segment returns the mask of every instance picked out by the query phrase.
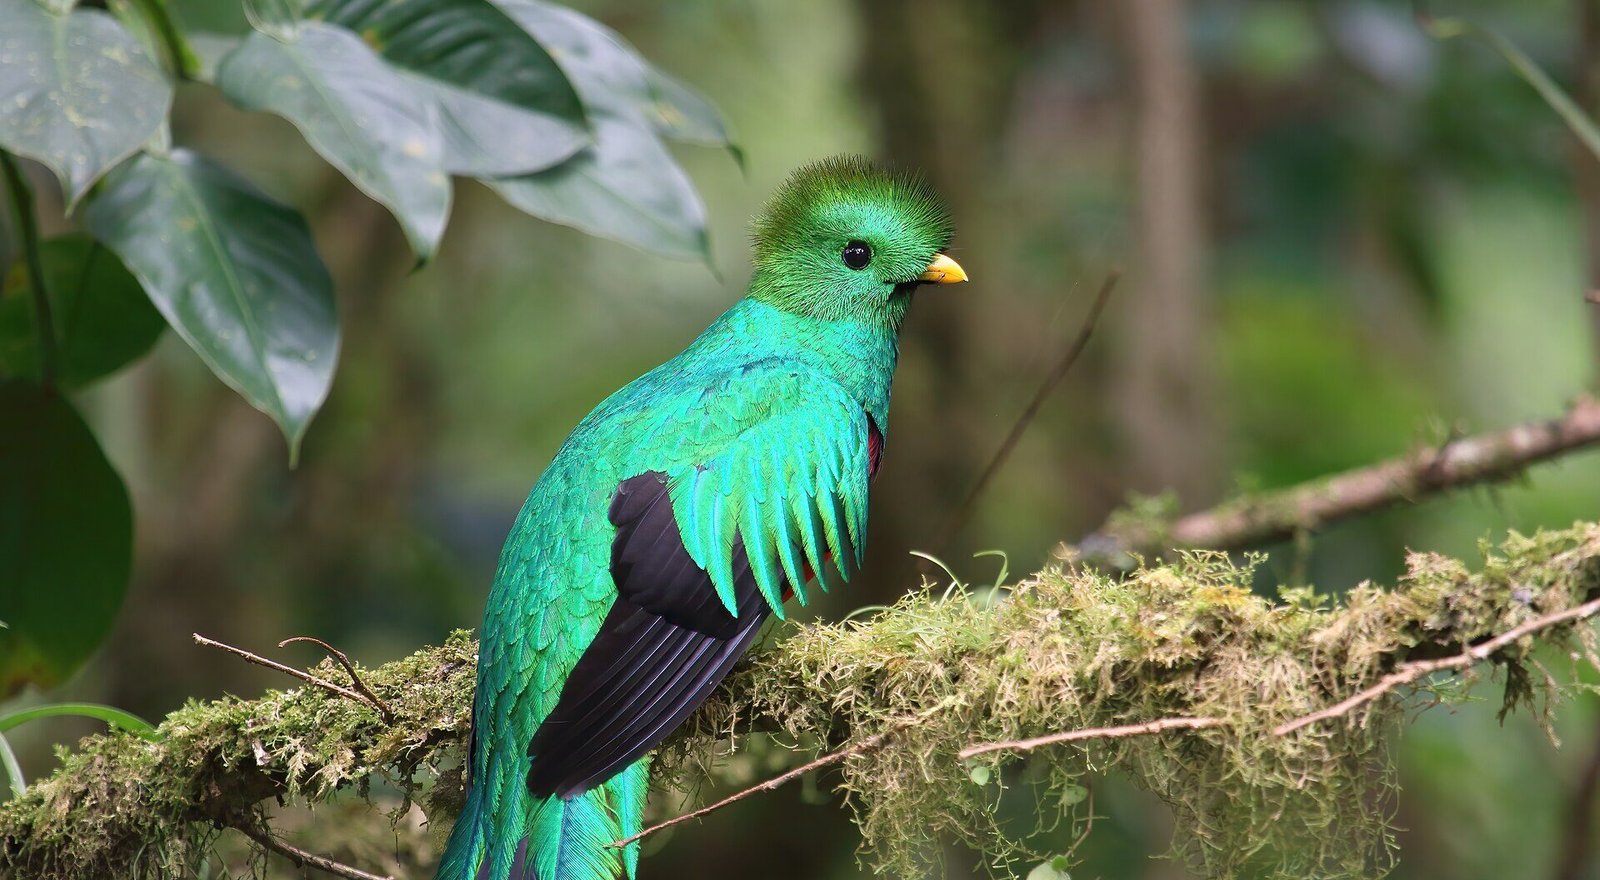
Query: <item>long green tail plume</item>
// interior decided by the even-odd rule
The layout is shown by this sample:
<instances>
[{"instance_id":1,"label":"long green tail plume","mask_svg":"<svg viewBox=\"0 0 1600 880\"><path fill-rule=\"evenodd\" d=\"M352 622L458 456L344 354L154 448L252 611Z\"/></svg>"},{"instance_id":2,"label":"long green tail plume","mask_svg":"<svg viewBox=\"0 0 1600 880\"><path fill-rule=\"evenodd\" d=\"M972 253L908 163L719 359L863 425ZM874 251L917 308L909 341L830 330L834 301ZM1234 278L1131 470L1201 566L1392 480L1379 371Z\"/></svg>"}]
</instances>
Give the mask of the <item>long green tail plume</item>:
<instances>
[{"instance_id":1,"label":"long green tail plume","mask_svg":"<svg viewBox=\"0 0 1600 880\"><path fill-rule=\"evenodd\" d=\"M610 845L641 830L646 793L648 759L636 762L604 784L574 797L536 800L527 795L519 777L503 787L486 780L472 786L461 816L454 828L436 876L438 880L634 880L639 846L637 842L621 848Z\"/></svg>"}]
</instances>

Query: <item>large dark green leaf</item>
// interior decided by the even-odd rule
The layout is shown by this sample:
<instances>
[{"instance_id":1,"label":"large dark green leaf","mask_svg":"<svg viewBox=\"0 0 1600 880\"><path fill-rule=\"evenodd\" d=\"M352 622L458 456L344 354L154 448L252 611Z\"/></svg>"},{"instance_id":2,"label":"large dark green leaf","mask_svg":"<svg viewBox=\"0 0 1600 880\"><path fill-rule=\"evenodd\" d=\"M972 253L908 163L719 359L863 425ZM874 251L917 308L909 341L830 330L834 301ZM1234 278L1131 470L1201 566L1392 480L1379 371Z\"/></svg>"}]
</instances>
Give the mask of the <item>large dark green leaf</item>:
<instances>
[{"instance_id":1,"label":"large dark green leaf","mask_svg":"<svg viewBox=\"0 0 1600 880\"><path fill-rule=\"evenodd\" d=\"M111 252L83 235L69 235L44 241L40 254L57 337L57 383L68 389L82 387L121 368L149 351L166 325L136 280ZM36 379L39 375L39 354L32 285L24 262L16 262L0 287L0 376Z\"/></svg>"},{"instance_id":2,"label":"large dark green leaf","mask_svg":"<svg viewBox=\"0 0 1600 880\"><path fill-rule=\"evenodd\" d=\"M415 80L413 91L431 95L444 141L446 166L452 173L475 176L506 175L542 170L565 160L589 141L582 104L564 72L541 45L487 0L311 0L306 14L350 30L381 54L386 61Z\"/></svg>"},{"instance_id":3,"label":"large dark green leaf","mask_svg":"<svg viewBox=\"0 0 1600 880\"><path fill-rule=\"evenodd\" d=\"M89 428L60 393L25 382L0 383L0 475L0 568L5 586L0 591L0 645L0 697L29 682L50 686L70 676L101 643L115 618L125 592L131 565L132 517L128 496L121 480L105 458Z\"/></svg>"},{"instance_id":4,"label":"large dark green leaf","mask_svg":"<svg viewBox=\"0 0 1600 880\"><path fill-rule=\"evenodd\" d=\"M442 235L450 209L451 186L445 163L444 141L432 101L391 68L356 34L326 24L306 22L293 29L293 36L283 39L256 32L221 62L216 73L217 86L245 109L269 111L281 115L301 130L312 147L364 192L393 211L419 257L430 259Z\"/></svg>"},{"instance_id":5,"label":"large dark green leaf","mask_svg":"<svg viewBox=\"0 0 1600 880\"><path fill-rule=\"evenodd\" d=\"M498 5L554 53L575 84L589 112L597 142L558 167L536 174L490 181L490 185L512 204L534 215L671 256L692 259L708 256L704 209L692 185L657 137L652 69L612 31L571 10L533 0L495 0Z\"/></svg>"},{"instance_id":6,"label":"large dark green leaf","mask_svg":"<svg viewBox=\"0 0 1600 880\"><path fill-rule=\"evenodd\" d=\"M710 101L693 88L649 64L625 39L609 28L564 7L539 0L491 0L546 45L555 47L560 62L576 83L584 105L644 121L665 138L700 144L729 147L739 157L723 117Z\"/></svg>"},{"instance_id":7,"label":"large dark green leaf","mask_svg":"<svg viewBox=\"0 0 1600 880\"><path fill-rule=\"evenodd\" d=\"M121 257L174 329L224 382L277 421L289 440L292 458L308 423L329 391L338 351L338 329L331 278L315 250L305 220L293 209L271 200L239 176L194 154L178 150L170 158L142 155L107 177L104 189L89 206L87 221L92 234Z\"/></svg>"},{"instance_id":8,"label":"large dark green leaf","mask_svg":"<svg viewBox=\"0 0 1600 880\"><path fill-rule=\"evenodd\" d=\"M61 180L69 203L74 203L99 176L146 143L166 117L172 95L171 85L137 40L110 15L95 9L79 9L67 14L53 14L34 0L0 0L0 147L37 160L53 170Z\"/></svg>"},{"instance_id":9,"label":"large dark green leaf","mask_svg":"<svg viewBox=\"0 0 1600 880\"><path fill-rule=\"evenodd\" d=\"M687 259L706 259L709 247L703 206L690 182L659 140L637 125L596 114L593 121L598 143L556 168L530 175L485 181L512 205L535 216L672 257Z\"/></svg>"}]
</instances>

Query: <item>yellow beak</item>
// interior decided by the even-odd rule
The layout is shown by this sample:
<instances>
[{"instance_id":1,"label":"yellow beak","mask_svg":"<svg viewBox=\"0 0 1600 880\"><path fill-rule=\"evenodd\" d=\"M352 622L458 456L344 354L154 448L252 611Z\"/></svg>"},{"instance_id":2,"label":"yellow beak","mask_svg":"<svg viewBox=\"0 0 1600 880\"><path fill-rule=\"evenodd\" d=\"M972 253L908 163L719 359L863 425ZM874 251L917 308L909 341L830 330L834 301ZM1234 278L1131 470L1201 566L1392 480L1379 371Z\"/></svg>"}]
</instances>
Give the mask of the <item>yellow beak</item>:
<instances>
[{"instance_id":1,"label":"yellow beak","mask_svg":"<svg viewBox=\"0 0 1600 880\"><path fill-rule=\"evenodd\" d=\"M962 283L968 281L968 276L959 264L948 256L939 252L923 273L919 276L919 280L939 284L949 284Z\"/></svg>"}]
</instances>

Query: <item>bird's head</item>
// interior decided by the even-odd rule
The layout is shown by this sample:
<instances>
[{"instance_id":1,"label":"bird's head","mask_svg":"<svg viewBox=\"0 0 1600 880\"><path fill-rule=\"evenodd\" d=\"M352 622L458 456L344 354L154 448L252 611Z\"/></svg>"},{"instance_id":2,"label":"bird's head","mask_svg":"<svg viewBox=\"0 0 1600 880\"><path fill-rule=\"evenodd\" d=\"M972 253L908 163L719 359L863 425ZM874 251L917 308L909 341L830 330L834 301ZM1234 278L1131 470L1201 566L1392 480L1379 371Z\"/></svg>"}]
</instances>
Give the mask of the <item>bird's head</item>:
<instances>
[{"instance_id":1,"label":"bird's head","mask_svg":"<svg viewBox=\"0 0 1600 880\"><path fill-rule=\"evenodd\" d=\"M751 281L750 296L785 310L828 320L851 320L898 330L913 289L924 283L950 284L968 280L963 268L943 253L954 233L948 212L920 176L885 173L861 157L843 155L800 167L774 195L754 225L755 273Z\"/></svg>"}]
</instances>

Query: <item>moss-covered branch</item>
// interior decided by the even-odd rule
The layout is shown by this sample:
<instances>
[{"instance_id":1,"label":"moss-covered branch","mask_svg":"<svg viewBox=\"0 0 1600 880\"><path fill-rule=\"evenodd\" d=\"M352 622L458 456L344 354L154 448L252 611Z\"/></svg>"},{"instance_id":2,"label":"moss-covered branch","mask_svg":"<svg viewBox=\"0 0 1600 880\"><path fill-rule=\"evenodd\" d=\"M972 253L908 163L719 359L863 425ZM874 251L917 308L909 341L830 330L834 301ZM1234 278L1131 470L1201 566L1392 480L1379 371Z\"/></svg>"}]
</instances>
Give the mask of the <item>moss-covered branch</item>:
<instances>
[{"instance_id":1,"label":"moss-covered branch","mask_svg":"<svg viewBox=\"0 0 1600 880\"><path fill-rule=\"evenodd\" d=\"M1005 750L960 760L965 747L1077 729L1182 717L1219 719L1213 727L1047 747L1028 753L1028 775L1070 813L1076 778L1111 768L1166 799L1178 814L1178 849L1214 877L1248 866L1285 877L1366 875L1388 863L1391 768L1383 742L1403 715L1394 693L1356 707L1346 716L1277 737L1272 728L1373 686L1405 662L1453 654L1528 622L1600 596L1600 524L1580 524L1568 530L1507 539L1475 566L1426 553L1412 557L1409 574L1391 590L1360 586L1335 607L1303 590L1272 603L1249 592L1250 573L1219 554L1193 555L1119 579L1062 565L1007 590L920 592L867 620L797 627L743 665L657 762L664 779L692 782L700 765L743 730L770 730L809 748L830 748L893 730L881 747L853 754L839 766L867 843L884 862L904 870L930 856L935 838L956 838L1002 859L1022 852L994 816L1003 766L1018 759ZM408 793L426 785L429 815L445 821L460 799L458 765L468 724L474 645L459 632L444 645L361 674L396 717L389 725L369 705L309 687L187 706L164 721L159 744L115 734L92 737L24 797L0 806L0 873L33 879L166 876L194 863L222 827L259 829L267 802L292 799L312 803L383 781ZM1595 658L1590 627L1564 625L1507 645L1495 654L1511 701L1534 701L1549 688L1527 670L1533 644L1581 636L1584 657ZM339 672L325 663L321 677L337 680Z\"/></svg>"},{"instance_id":2,"label":"moss-covered branch","mask_svg":"<svg viewBox=\"0 0 1600 880\"><path fill-rule=\"evenodd\" d=\"M25 796L0 805L0 876L44 880L98 877L134 878L190 876L220 828L260 829L268 801L323 802L344 788L365 791L372 783L393 780L410 792L409 779L423 784L457 761L468 730L475 671L475 643L462 631L442 645L362 673L363 679L395 712L395 724L385 724L372 706L309 686L269 693L259 698L192 702L163 720L158 743L116 733L87 738L55 773L31 786ZM330 680L340 675L328 660L317 671ZM459 790L458 777L442 788Z\"/></svg>"}]
</instances>

